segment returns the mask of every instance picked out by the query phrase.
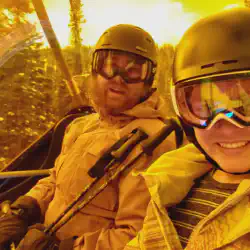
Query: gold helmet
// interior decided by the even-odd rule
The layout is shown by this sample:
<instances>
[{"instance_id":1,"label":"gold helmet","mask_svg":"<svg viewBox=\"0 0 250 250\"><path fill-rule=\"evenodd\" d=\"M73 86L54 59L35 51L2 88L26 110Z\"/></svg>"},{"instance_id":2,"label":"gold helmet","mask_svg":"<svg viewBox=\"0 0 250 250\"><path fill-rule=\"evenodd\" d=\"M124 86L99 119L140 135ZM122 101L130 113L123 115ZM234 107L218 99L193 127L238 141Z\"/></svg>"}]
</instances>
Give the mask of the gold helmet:
<instances>
[{"instance_id":1,"label":"gold helmet","mask_svg":"<svg viewBox=\"0 0 250 250\"><path fill-rule=\"evenodd\" d=\"M106 78L110 79L116 75L120 71L115 68L110 67L109 72L104 72L103 66L108 57L112 57L111 54L114 53L126 54L133 58L132 60L136 61L139 66L140 72L138 77L134 79L130 74L122 69L123 73L120 72L121 77L128 83L143 82L147 84L152 85L156 71L156 63L157 51L155 43L151 35L147 32L141 28L133 25L127 24L119 24L108 29L102 34L97 43L93 54L92 67L92 72L95 73L100 74Z\"/></svg>"},{"instance_id":2,"label":"gold helmet","mask_svg":"<svg viewBox=\"0 0 250 250\"><path fill-rule=\"evenodd\" d=\"M133 53L144 57L152 61L155 66L156 64L156 58L157 54L155 42L150 34L141 28L133 25L127 24L120 24L111 27L104 32L99 39L95 47L95 51L100 50L118 50Z\"/></svg>"},{"instance_id":3,"label":"gold helmet","mask_svg":"<svg viewBox=\"0 0 250 250\"><path fill-rule=\"evenodd\" d=\"M207 17L200 20L190 27L185 33L176 48L173 66L173 77L172 96L174 107L188 138L206 157L214 166L224 171L205 151L198 142L194 131L194 127L202 129L210 129L219 119L224 119L231 122L236 126L240 127L245 126L250 126L250 115L246 110L249 100L248 87L250 80L250 8L233 8ZM237 91L237 105L231 103L236 99L230 96L232 89ZM241 84L237 85L240 78ZM244 173L231 173L234 174L246 174Z\"/></svg>"},{"instance_id":4,"label":"gold helmet","mask_svg":"<svg viewBox=\"0 0 250 250\"><path fill-rule=\"evenodd\" d=\"M209 76L228 73L229 74L234 74L234 72L250 69L250 8L233 8L235 9L226 10L202 19L189 28L182 38L176 48L175 58L173 68L173 81L175 85L181 82L192 79Z\"/></svg>"}]
</instances>

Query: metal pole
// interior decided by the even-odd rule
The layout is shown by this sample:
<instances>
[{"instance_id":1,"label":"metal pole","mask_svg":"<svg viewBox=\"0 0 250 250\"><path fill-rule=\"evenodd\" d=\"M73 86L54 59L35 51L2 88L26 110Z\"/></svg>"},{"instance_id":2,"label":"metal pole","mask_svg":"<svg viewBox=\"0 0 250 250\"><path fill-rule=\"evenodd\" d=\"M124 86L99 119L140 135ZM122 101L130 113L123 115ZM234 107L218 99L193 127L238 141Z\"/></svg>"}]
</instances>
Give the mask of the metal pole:
<instances>
[{"instance_id":1,"label":"metal pole","mask_svg":"<svg viewBox=\"0 0 250 250\"><path fill-rule=\"evenodd\" d=\"M65 78L67 82L67 86L71 96L72 96L72 100L74 107L76 106L80 106L87 105L87 101L82 98L79 88L73 80L67 64L63 56L61 48L57 38L50 21L45 7L42 0L32 0L33 4L41 25L55 57L58 65L64 75Z\"/></svg>"},{"instance_id":2,"label":"metal pole","mask_svg":"<svg viewBox=\"0 0 250 250\"><path fill-rule=\"evenodd\" d=\"M48 176L50 174L48 169L44 170L37 170L21 171L12 171L4 172L0 172L0 179L13 178L29 177L36 176Z\"/></svg>"}]
</instances>

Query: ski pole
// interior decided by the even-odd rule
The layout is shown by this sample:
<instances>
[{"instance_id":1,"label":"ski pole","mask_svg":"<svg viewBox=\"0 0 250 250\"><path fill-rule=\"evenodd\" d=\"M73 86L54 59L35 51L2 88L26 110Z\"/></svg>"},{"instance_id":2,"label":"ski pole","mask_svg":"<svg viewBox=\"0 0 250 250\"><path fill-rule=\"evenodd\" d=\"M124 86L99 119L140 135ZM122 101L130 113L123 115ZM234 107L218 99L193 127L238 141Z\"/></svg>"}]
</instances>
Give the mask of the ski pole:
<instances>
[{"instance_id":1,"label":"ski pole","mask_svg":"<svg viewBox=\"0 0 250 250\"><path fill-rule=\"evenodd\" d=\"M137 129L135 133L123 144L119 150L122 151L118 158L114 158L108 165L105 170L106 172L114 163L118 162L120 163L125 160L131 150L141 141L148 137L148 136L145 132L140 129ZM91 188L95 186L101 178L96 178L96 179L84 188L84 189L76 198L64 211L57 219L46 228L44 232L48 234L53 234L54 231L59 230L56 228L56 229L52 231L53 227L56 227L56 226L63 217L81 200Z\"/></svg>"},{"instance_id":2,"label":"ski pole","mask_svg":"<svg viewBox=\"0 0 250 250\"><path fill-rule=\"evenodd\" d=\"M78 206L66 219L55 227L49 232L50 234L51 235L55 233L80 211L82 209L91 202L92 199L94 198L107 187L108 184L112 181L121 173L130 168L141 158L143 154L150 155L152 155L154 149L158 147L166 138L168 136L174 131L175 131L177 137L180 134L181 128L173 119L166 121L166 126L165 126L157 133L153 136L149 138L146 140L142 140L140 143L142 147L142 152L140 153L130 161L127 165L123 165L119 168L113 173L112 174L113 169L109 169L108 173L107 174L107 181L105 182L89 196L80 204ZM120 149L112 153L113 156L119 158L123 151L123 150L127 151L125 150L127 149L121 148Z\"/></svg>"}]
</instances>

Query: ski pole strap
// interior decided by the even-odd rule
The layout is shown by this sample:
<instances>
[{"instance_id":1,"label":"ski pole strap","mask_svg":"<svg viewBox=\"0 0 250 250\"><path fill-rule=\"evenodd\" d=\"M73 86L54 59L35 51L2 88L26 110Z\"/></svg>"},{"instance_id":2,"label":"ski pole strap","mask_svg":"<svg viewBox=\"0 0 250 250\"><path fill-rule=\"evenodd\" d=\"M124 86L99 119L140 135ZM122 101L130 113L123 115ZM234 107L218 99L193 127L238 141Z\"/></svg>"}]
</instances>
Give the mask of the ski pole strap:
<instances>
[{"instance_id":1,"label":"ski pole strap","mask_svg":"<svg viewBox=\"0 0 250 250\"><path fill-rule=\"evenodd\" d=\"M165 126L157 133L153 136L146 140L142 142L141 143L143 150L144 153L148 155L152 155L153 152L156 147L164 141L167 136L169 136L174 130L176 133L176 145L177 149L182 143L183 139L183 133L181 128L178 124L174 119L170 119L165 121L166 126Z\"/></svg>"}]
</instances>

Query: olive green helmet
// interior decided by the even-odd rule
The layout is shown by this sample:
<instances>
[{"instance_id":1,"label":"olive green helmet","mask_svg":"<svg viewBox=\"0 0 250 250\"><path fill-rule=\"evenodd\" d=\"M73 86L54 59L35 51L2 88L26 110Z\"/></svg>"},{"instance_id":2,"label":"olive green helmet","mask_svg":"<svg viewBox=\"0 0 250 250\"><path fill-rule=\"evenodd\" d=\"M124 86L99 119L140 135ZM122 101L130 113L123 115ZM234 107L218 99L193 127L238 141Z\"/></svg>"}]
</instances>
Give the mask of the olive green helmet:
<instances>
[{"instance_id":1,"label":"olive green helmet","mask_svg":"<svg viewBox=\"0 0 250 250\"><path fill-rule=\"evenodd\" d=\"M220 74L233 74L236 72L250 69L250 8L233 8L235 9L226 10L203 19L202 19L188 29L177 46L173 68L173 83L176 84L187 80L192 79Z\"/></svg>"},{"instance_id":2,"label":"olive green helmet","mask_svg":"<svg viewBox=\"0 0 250 250\"><path fill-rule=\"evenodd\" d=\"M190 27L185 33L176 48L173 66L173 83L174 87L185 86L193 83L202 79L204 80L215 77L222 77L230 78L242 73L250 71L250 8L234 8L232 9L223 11L200 20ZM203 149L196 139L194 128L185 122L178 110L177 105L175 107L183 128L189 140L196 145L196 146L216 168L218 168L224 171ZM172 90L172 97L175 101L175 92Z\"/></svg>"},{"instance_id":3,"label":"olive green helmet","mask_svg":"<svg viewBox=\"0 0 250 250\"><path fill-rule=\"evenodd\" d=\"M111 27L104 32L99 39L95 47L95 51L99 50L110 49L119 50L136 54L144 57L152 61L155 66L156 64L156 58L157 54L155 42L150 34L141 28L133 25L127 24L120 24Z\"/></svg>"}]
</instances>

